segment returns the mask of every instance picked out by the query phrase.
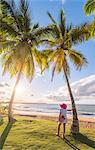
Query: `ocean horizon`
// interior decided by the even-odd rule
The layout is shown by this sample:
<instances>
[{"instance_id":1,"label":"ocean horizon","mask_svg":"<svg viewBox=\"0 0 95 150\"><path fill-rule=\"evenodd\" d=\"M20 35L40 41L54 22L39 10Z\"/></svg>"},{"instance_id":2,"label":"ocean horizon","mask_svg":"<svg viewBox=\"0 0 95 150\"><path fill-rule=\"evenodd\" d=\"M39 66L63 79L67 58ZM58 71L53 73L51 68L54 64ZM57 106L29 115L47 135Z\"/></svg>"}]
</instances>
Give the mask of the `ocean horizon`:
<instances>
[{"instance_id":1,"label":"ocean horizon","mask_svg":"<svg viewBox=\"0 0 95 150\"><path fill-rule=\"evenodd\" d=\"M20 103L22 104L18 103L14 103L13 107L14 113L29 115L47 115L54 116L59 114L60 106L59 104L55 104L41 103ZM76 104L76 106L78 114L79 115L87 117L95 117L95 105L91 104L90 105L88 104ZM72 113L73 112L69 110L71 110L71 104L67 104L67 111L68 115L71 115Z\"/></svg>"}]
</instances>

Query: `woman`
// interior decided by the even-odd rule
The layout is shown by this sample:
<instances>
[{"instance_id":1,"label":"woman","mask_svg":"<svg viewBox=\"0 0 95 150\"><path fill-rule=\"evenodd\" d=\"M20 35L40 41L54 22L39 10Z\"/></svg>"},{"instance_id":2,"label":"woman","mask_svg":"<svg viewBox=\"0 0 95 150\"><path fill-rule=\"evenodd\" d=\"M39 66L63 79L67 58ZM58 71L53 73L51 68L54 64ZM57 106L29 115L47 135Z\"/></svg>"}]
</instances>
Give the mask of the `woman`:
<instances>
[{"instance_id":1,"label":"woman","mask_svg":"<svg viewBox=\"0 0 95 150\"><path fill-rule=\"evenodd\" d=\"M57 136L61 135L60 134L60 128L63 123L63 133L62 137L64 140L65 136L65 129L67 121L67 105L63 103L63 104L60 105L60 109L59 120L58 127Z\"/></svg>"}]
</instances>

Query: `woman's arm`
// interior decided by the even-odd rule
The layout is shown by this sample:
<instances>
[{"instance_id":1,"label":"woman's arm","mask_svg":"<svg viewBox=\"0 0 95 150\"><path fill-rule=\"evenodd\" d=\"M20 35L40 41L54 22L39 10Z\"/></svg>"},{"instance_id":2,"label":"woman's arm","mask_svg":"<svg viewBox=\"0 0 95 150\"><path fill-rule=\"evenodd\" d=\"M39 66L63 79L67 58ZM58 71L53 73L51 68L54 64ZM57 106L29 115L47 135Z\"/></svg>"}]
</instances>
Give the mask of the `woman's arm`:
<instances>
[{"instance_id":1,"label":"woman's arm","mask_svg":"<svg viewBox=\"0 0 95 150\"><path fill-rule=\"evenodd\" d=\"M67 111L71 111L75 109L76 108L71 108L73 109L67 109Z\"/></svg>"},{"instance_id":2,"label":"woman's arm","mask_svg":"<svg viewBox=\"0 0 95 150\"><path fill-rule=\"evenodd\" d=\"M72 111L72 109L67 109L67 111Z\"/></svg>"}]
</instances>

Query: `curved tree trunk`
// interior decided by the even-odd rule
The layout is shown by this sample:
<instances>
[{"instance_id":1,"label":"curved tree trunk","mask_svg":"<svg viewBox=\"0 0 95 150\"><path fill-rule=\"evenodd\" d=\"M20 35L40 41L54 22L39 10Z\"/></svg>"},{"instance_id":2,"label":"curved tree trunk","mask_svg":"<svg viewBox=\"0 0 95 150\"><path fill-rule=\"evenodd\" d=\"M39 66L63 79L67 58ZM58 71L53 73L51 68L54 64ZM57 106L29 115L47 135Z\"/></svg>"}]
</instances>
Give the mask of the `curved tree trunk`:
<instances>
[{"instance_id":1,"label":"curved tree trunk","mask_svg":"<svg viewBox=\"0 0 95 150\"><path fill-rule=\"evenodd\" d=\"M72 106L73 116L73 120L71 128L71 132L74 133L79 133L79 122L77 114L77 112L74 99L71 89L68 78L67 74L64 67L63 68L64 74L66 81L69 93L71 100Z\"/></svg>"},{"instance_id":2,"label":"curved tree trunk","mask_svg":"<svg viewBox=\"0 0 95 150\"><path fill-rule=\"evenodd\" d=\"M8 115L8 121L11 122L15 122L16 121L13 117L12 108L13 102L15 95L17 86L19 82L21 75L22 65L19 71L15 85L13 89L13 90L9 104Z\"/></svg>"}]
</instances>

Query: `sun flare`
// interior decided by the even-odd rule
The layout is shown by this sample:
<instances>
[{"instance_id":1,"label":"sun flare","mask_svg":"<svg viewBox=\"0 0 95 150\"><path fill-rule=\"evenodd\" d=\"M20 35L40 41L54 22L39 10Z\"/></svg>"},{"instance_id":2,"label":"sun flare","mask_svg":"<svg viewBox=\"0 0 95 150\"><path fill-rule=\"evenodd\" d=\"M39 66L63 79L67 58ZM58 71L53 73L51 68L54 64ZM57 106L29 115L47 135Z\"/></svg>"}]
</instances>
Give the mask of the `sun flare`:
<instances>
[{"instance_id":1,"label":"sun flare","mask_svg":"<svg viewBox=\"0 0 95 150\"><path fill-rule=\"evenodd\" d=\"M16 89L16 95L20 95L24 94L25 90L25 86L21 85L18 85Z\"/></svg>"}]
</instances>

